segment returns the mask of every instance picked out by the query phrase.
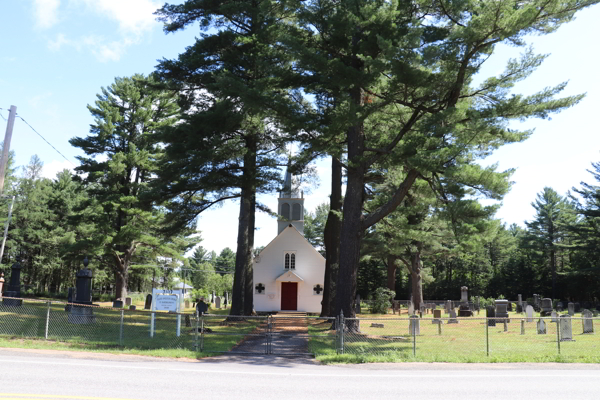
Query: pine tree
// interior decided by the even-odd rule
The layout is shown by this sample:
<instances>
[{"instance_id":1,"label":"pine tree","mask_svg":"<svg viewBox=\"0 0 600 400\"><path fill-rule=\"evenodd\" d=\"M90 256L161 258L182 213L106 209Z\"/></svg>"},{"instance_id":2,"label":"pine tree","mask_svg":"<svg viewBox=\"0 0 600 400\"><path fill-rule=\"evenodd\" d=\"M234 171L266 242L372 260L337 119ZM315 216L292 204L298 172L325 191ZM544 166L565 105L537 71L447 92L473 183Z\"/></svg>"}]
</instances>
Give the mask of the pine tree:
<instances>
[{"instance_id":1,"label":"pine tree","mask_svg":"<svg viewBox=\"0 0 600 400\"><path fill-rule=\"evenodd\" d=\"M510 94L513 85L529 75L545 58L527 50L520 60L510 60L504 73L486 80L478 87L472 86L472 79L498 43L504 42L519 46L525 46L524 35L531 33L550 33L572 18L576 11L597 1L533 1L516 4L512 1L439 3L417 1L372 3L360 0L336 1L303 1L298 7L298 28L286 38L290 51L297 59L295 69L302 78L303 89L322 103L330 102L326 113L313 112L318 121L310 126L320 126L320 137L310 139L314 148L330 154L343 143L347 148L346 176L347 186L343 207L343 223L340 244L340 268L337 279L336 314L343 310L345 316L354 316L352 305L355 294L361 242L364 232L399 206L418 177L433 179L444 174L459 155L471 152L482 158L501 145L526 139L531 132L518 132L507 128L507 121L515 118L544 117L579 102L581 95L557 99L565 84L528 96ZM405 177L387 202L368 214L364 213L365 194L372 170L390 165L406 167Z\"/></svg>"},{"instance_id":2,"label":"pine tree","mask_svg":"<svg viewBox=\"0 0 600 400\"><path fill-rule=\"evenodd\" d=\"M76 169L82 177L90 197L81 211L81 220L93 223L94 230L87 242L97 247L104 259L109 260L115 277L117 298L126 298L130 266L139 247L144 246L155 249L159 253L165 253L169 241L161 236L159 230L164 218L161 210L149 195L149 186L156 173L158 159L162 156L161 146L156 142L156 136L159 131L175 123L179 111L175 94L155 89L155 80L139 75L128 78L116 78L114 83L100 92L94 106L87 106L95 120L87 137L77 137L70 140L72 145L83 150L86 156L78 158L82 164Z\"/></svg>"}]
</instances>

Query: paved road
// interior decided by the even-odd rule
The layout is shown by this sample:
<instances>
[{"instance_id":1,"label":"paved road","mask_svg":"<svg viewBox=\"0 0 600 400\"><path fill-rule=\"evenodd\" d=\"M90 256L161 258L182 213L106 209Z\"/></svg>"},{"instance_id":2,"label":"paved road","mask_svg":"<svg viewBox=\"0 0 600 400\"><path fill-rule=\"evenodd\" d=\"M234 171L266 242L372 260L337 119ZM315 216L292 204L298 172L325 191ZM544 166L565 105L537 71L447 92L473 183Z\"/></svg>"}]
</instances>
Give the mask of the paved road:
<instances>
[{"instance_id":1,"label":"paved road","mask_svg":"<svg viewBox=\"0 0 600 400\"><path fill-rule=\"evenodd\" d=\"M200 361L166 361L162 359L133 356L98 355L91 353L40 352L0 349L0 399L32 399L41 400L72 399L209 399L213 400L232 399L360 399L483 399L487 400L508 399L546 400L550 398L596 398L600 381L600 365L551 364L535 365L513 364L373 364L353 366L322 366L309 359L281 358L270 356L236 357L226 356Z\"/></svg>"}]
</instances>

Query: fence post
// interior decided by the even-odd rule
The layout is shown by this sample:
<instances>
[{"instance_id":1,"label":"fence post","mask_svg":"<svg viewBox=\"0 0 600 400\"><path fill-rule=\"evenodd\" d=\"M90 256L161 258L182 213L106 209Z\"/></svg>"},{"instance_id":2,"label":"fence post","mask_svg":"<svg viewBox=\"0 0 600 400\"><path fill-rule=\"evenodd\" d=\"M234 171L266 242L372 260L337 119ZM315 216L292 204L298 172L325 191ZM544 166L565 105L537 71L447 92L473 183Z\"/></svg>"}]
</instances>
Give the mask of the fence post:
<instances>
[{"instance_id":1,"label":"fence post","mask_svg":"<svg viewBox=\"0 0 600 400\"><path fill-rule=\"evenodd\" d=\"M198 310L196 310L195 317L195 322L196 322L195 326L194 345L194 351L197 352L198 352L198 337L199 319L199 314Z\"/></svg>"},{"instance_id":2,"label":"fence post","mask_svg":"<svg viewBox=\"0 0 600 400\"><path fill-rule=\"evenodd\" d=\"M48 337L49 327L50 309L51 303L49 300L47 303L47 304L46 324L45 325L45 338L47 341Z\"/></svg>"},{"instance_id":3,"label":"fence post","mask_svg":"<svg viewBox=\"0 0 600 400\"><path fill-rule=\"evenodd\" d=\"M438 334L441 335L442 335L442 323L443 323L442 319L439 319L438 324Z\"/></svg>"},{"instance_id":4,"label":"fence post","mask_svg":"<svg viewBox=\"0 0 600 400\"><path fill-rule=\"evenodd\" d=\"M560 345L560 328L559 324L560 318L561 317L557 316L556 320L557 330L556 328L557 334L557 340L558 352L559 356L561 354Z\"/></svg>"},{"instance_id":5,"label":"fence post","mask_svg":"<svg viewBox=\"0 0 600 400\"><path fill-rule=\"evenodd\" d=\"M486 335L486 355L489 356L489 318L486 317L485 319Z\"/></svg>"},{"instance_id":6,"label":"fence post","mask_svg":"<svg viewBox=\"0 0 600 400\"><path fill-rule=\"evenodd\" d=\"M201 336L200 351L203 352L204 344L204 313L202 313L201 318Z\"/></svg>"},{"instance_id":7,"label":"fence post","mask_svg":"<svg viewBox=\"0 0 600 400\"><path fill-rule=\"evenodd\" d=\"M413 357L416 357L416 323L415 319L419 317L413 318L414 314L413 316L410 316L409 323L412 328L413 342Z\"/></svg>"},{"instance_id":8,"label":"fence post","mask_svg":"<svg viewBox=\"0 0 600 400\"><path fill-rule=\"evenodd\" d=\"M119 343L120 347L124 345L123 340L124 318L124 309L121 309L120 324Z\"/></svg>"},{"instance_id":9,"label":"fence post","mask_svg":"<svg viewBox=\"0 0 600 400\"><path fill-rule=\"evenodd\" d=\"M340 317L340 350L341 354L344 354L344 332L345 322L344 317L343 310L341 310Z\"/></svg>"}]
</instances>

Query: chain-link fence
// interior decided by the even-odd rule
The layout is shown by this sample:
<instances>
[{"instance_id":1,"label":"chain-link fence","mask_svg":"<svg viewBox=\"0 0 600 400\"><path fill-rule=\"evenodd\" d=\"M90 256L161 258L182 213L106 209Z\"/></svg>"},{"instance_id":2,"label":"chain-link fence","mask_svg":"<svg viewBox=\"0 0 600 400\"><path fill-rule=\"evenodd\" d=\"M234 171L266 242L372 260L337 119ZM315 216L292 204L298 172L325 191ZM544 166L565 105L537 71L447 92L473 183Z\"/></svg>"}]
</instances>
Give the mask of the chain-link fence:
<instances>
[{"instance_id":1,"label":"chain-link fence","mask_svg":"<svg viewBox=\"0 0 600 400\"><path fill-rule=\"evenodd\" d=\"M390 360L457 361L553 361L560 355L561 360L584 361L600 361L600 336L594 333L600 323L600 318L569 316L527 318L521 314L507 318L434 318L428 314L420 317L402 318L393 316L373 318L323 318L299 315L239 316L182 314L119 309L23 299L3 298L0 304L0 336L12 338L37 338L49 340L83 343L99 348L125 348L145 350L178 348L209 354L223 353L292 355L305 354L324 355L383 356Z\"/></svg>"},{"instance_id":2,"label":"chain-link fence","mask_svg":"<svg viewBox=\"0 0 600 400\"><path fill-rule=\"evenodd\" d=\"M600 337L595 334L600 318L594 317L574 317L568 316L527 318L523 316L504 318L422 318L414 316L410 318L346 318L340 317L338 330L340 337L337 353L361 356L387 356L391 359L399 360L412 358L427 361L483 361L487 360L510 361L550 361L559 356L564 360L600 360Z\"/></svg>"}]
</instances>

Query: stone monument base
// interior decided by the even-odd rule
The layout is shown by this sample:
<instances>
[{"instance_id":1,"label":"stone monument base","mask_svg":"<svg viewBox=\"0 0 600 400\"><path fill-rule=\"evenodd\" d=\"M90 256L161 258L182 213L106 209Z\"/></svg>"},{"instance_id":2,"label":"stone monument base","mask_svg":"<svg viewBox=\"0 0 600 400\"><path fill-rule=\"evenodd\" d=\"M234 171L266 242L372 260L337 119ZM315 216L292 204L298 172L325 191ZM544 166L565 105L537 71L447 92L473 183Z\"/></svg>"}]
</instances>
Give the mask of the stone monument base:
<instances>
[{"instance_id":1,"label":"stone monument base","mask_svg":"<svg viewBox=\"0 0 600 400\"><path fill-rule=\"evenodd\" d=\"M68 322L75 324L90 324L95 323L95 317L93 314L93 309L90 307L73 306L68 316Z\"/></svg>"},{"instance_id":2,"label":"stone monument base","mask_svg":"<svg viewBox=\"0 0 600 400\"><path fill-rule=\"evenodd\" d=\"M16 298L16 297L20 297L18 292L12 291L6 291L2 300L3 304L3 305L17 307L22 305L23 300L21 299ZM13 297L11 298L5 298L7 297Z\"/></svg>"},{"instance_id":3,"label":"stone monument base","mask_svg":"<svg viewBox=\"0 0 600 400\"><path fill-rule=\"evenodd\" d=\"M470 308L468 304L461 304L459 307L458 316L461 317L472 317L473 315L473 313Z\"/></svg>"}]
</instances>

